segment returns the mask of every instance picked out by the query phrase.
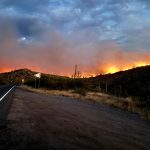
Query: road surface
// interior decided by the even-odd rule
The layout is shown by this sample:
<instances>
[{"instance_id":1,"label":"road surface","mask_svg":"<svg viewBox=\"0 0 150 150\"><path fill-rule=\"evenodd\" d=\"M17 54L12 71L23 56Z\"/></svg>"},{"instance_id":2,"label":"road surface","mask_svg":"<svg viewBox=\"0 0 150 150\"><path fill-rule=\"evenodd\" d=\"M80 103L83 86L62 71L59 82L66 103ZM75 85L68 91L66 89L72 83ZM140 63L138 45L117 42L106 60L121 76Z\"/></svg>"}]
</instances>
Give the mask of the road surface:
<instances>
[{"instance_id":1,"label":"road surface","mask_svg":"<svg viewBox=\"0 0 150 150\"><path fill-rule=\"evenodd\" d=\"M8 111L10 107L12 100L14 92L16 86L12 86L12 85L10 86L0 86L0 129L6 126L6 122Z\"/></svg>"},{"instance_id":2,"label":"road surface","mask_svg":"<svg viewBox=\"0 0 150 150\"><path fill-rule=\"evenodd\" d=\"M27 149L34 150L45 150L49 149L51 150L55 149L80 150L114 150L118 149L123 150L150 150L150 122L147 122L139 118L138 115L126 112L116 108L110 107L112 106L102 105L90 102L83 102L72 98L68 98L59 96L54 96L35 93L23 89L17 88L14 100L8 116L8 125L7 129L0 131L0 149L23 150Z\"/></svg>"},{"instance_id":3,"label":"road surface","mask_svg":"<svg viewBox=\"0 0 150 150\"><path fill-rule=\"evenodd\" d=\"M0 85L0 98L8 91L14 86L4 86Z\"/></svg>"}]
</instances>

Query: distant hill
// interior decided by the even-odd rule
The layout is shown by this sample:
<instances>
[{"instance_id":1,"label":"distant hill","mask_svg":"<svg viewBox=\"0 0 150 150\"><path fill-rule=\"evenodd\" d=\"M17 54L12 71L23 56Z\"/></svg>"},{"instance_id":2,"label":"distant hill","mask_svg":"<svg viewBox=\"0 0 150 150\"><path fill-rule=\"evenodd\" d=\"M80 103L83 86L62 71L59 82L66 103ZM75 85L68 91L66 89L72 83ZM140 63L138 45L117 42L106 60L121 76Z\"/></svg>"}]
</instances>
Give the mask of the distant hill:
<instances>
[{"instance_id":1,"label":"distant hill","mask_svg":"<svg viewBox=\"0 0 150 150\"><path fill-rule=\"evenodd\" d=\"M118 96L125 96L123 97L129 96L133 96L138 98L143 101L144 100L149 101L149 105L150 103L150 66L146 66L142 67L139 67L131 69L126 71L122 71L112 74L100 75L96 77L92 78L90 78L90 84L96 88L102 90L102 91L106 91L111 94Z\"/></svg>"},{"instance_id":2,"label":"distant hill","mask_svg":"<svg viewBox=\"0 0 150 150\"><path fill-rule=\"evenodd\" d=\"M34 76L37 72L36 71L32 71L28 69L18 69L20 70L15 70L10 72L2 73L0 75L0 85L7 84L15 83L20 84L22 83L22 80L24 80L26 84L31 83L29 82L34 82L35 78ZM52 79L56 78L54 79L59 78L65 78L60 76L47 74L42 73L42 79L46 77L49 78L54 78Z\"/></svg>"},{"instance_id":3,"label":"distant hill","mask_svg":"<svg viewBox=\"0 0 150 150\"><path fill-rule=\"evenodd\" d=\"M17 83L21 83L22 81L22 79L26 80L28 79L32 79L34 76L34 74L37 73L28 69L18 69L20 70L15 70L10 72L2 73L0 75L0 84L6 84Z\"/></svg>"},{"instance_id":4,"label":"distant hill","mask_svg":"<svg viewBox=\"0 0 150 150\"><path fill-rule=\"evenodd\" d=\"M2 73L0 75L0 85L18 84L19 85L23 83L23 84L28 85L34 87L35 87L35 81L36 83L36 87L38 87L40 81L40 87L42 87L50 89L60 89L58 90L67 89L72 89L81 85L80 82L81 81L76 81L68 77L56 75L42 73L41 76L40 80L34 76L37 72L29 70L30 69L18 69L20 70L15 70L10 72ZM24 83L22 81L23 79Z\"/></svg>"}]
</instances>

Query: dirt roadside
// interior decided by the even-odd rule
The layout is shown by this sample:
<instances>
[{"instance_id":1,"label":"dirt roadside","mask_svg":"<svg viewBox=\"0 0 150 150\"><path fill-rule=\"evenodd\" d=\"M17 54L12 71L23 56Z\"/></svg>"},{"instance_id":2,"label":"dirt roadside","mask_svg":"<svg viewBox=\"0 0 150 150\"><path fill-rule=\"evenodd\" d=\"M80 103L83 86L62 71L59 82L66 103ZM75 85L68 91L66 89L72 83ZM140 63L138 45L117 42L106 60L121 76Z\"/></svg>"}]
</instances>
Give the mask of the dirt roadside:
<instances>
[{"instance_id":1,"label":"dirt roadside","mask_svg":"<svg viewBox=\"0 0 150 150\"><path fill-rule=\"evenodd\" d=\"M104 93L100 92L92 92L86 91L85 93L87 94L83 95L72 90L67 91L65 90L50 90L42 88L38 89L33 88L28 86L22 86L20 87L28 91L38 93L53 95L58 96L62 96L69 97L80 100L81 101L88 101L97 103L102 104L106 104L123 110L134 113L138 113L142 119L150 121L150 111L149 109L145 107L141 107L141 103L140 105L139 101L132 97L122 98L123 97L118 97Z\"/></svg>"},{"instance_id":2,"label":"dirt roadside","mask_svg":"<svg viewBox=\"0 0 150 150\"><path fill-rule=\"evenodd\" d=\"M138 150L144 149L146 150L150 149L150 123L142 120L135 114L129 113L110 106L97 104L92 103L88 102L79 101L75 99L67 97L59 96L54 96L38 93L31 92L17 88L14 100L8 116L8 125L6 129L0 131L0 149L21 150L29 149L31 150L36 149L34 150L42 149L40 150L55 149L71 149L84 150L104 149Z\"/></svg>"}]
</instances>

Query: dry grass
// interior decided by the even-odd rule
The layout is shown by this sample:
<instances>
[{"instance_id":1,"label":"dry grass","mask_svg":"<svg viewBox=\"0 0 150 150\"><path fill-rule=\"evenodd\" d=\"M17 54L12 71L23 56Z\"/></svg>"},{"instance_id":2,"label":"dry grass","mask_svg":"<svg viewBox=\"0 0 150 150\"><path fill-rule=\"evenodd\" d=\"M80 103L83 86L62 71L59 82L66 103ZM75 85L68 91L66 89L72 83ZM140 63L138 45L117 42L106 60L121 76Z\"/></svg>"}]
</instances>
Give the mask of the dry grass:
<instances>
[{"instance_id":1,"label":"dry grass","mask_svg":"<svg viewBox=\"0 0 150 150\"><path fill-rule=\"evenodd\" d=\"M73 97L77 97L80 95L76 93L75 92L74 94L72 90L67 91L63 90L49 90L42 88L38 89L32 88L28 86L22 86L20 87L31 92L34 92L44 94L48 94L56 96L60 96Z\"/></svg>"},{"instance_id":2,"label":"dry grass","mask_svg":"<svg viewBox=\"0 0 150 150\"><path fill-rule=\"evenodd\" d=\"M24 86L20 88L23 88L31 92L35 92L39 93L52 95L59 96L63 96L75 98L84 101L91 101L93 102L106 104L110 105L114 107L121 108L121 109L140 114L141 117L147 120L150 120L150 110L147 110L149 109L139 107L138 102L129 97L127 98L116 97L114 96L103 93L97 92L87 92L85 96L82 95L74 92L75 91L70 90L68 91L62 90L64 91L58 90L50 90L39 88L41 89L36 89L26 86Z\"/></svg>"}]
</instances>

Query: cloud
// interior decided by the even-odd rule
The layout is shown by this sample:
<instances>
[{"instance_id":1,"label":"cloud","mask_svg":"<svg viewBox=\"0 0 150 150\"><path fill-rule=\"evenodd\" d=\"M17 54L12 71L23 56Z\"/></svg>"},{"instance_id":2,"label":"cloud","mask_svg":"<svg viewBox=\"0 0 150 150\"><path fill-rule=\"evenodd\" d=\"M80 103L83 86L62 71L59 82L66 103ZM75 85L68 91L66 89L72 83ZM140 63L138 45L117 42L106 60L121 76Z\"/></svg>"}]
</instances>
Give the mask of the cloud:
<instances>
[{"instance_id":1,"label":"cloud","mask_svg":"<svg viewBox=\"0 0 150 150\"><path fill-rule=\"evenodd\" d=\"M90 43L85 40L84 34L78 32L77 35L81 36L82 41L76 39L76 43L72 42L72 39L67 39L59 32L50 27L49 30L43 34L43 41L38 41L31 43L25 43L26 39L22 41L18 41L18 37L17 31L14 26L11 25L9 21L5 20L0 26L1 32L5 29L7 32L6 36L1 40L0 45L1 53L0 57L1 71L7 69L5 70L11 69L28 68L30 69L48 73L52 73L63 75L71 75L73 72L74 64L78 64L79 68L82 73L90 74L93 73L97 74L102 73L106 73L108 68L112 67L116 67L118 70L123 69L126 67L133 67L138 62L146 63L150 63L150 53L148 52L140 53L142 52L126 52L122 49L117 44L112 41L104 40L106 41L100 42Z\"/></svg>"},{"instance_id":2,"label":"cloud","mask_svg":"<svg viewBox=\"0 0 150 150\"><path fill-rule=\"evenodd\" d=\"M148 19L150 12L150 8L147 7L148 1L135 0L131 1L111 0L76 0L72 1L68 0L28 0L24 1L12 0L2 0L0 3L0 43L1 47L0 56L0 62L4 68L17 68L26 67L38 69L45 72L54 72L60 74L68 71L70 74L73 70L73 66L78 63L81 67L81 70L88 72L101 72L98 68L103 66L109 62L120 67L129 62L134 65L136 58L130 59L134 53L137 58L138 62L141 55L141 60L145 58L145 54L142 55L142 52L146 53L149 57L149 47L150 47L148 39L150 38L149 30L150 20ZM121 57L123 62L119 64L120 60L119 57ZM101 69L102 73L105 69Z\"/></svg>"},{"instance_id":3,"label":"cloud","mask_svg":"<svg viewBox=\"0 0 150 150\"><path fill-rule=\"evenodd\" d=\"M53 26L58 30L64 33L64 34L72 32L76 32L76 30L81 30L84 28L92 27L92 31L96 31L98 26L105 36L107 33L107 29L114 37L118 35L117 39L122 36L125 36L124 33L127 28L132 29L140 24L141 28L143 28L147 21L148 26L150 23L146 20L150 11L150 10L146 8L146 0L143 2L140 0L129 1L113 0L107 0L103 1L99 0L78 0L74 1L66 0L50 0L52 1L46 0L42 1L38 0L28 0L24 1L12 0L4 0L0 2L1 6L0 14L12 17L16 23L17 28L22 34L26 35L31 35L39 32L41 27L42 28ZM33 30L37 25L38 29L34 31Z\"/></svg>"},{"instance_id":4,"label":"cloud","mask_svg":"<svg viewBox=\"0 0 150 150\"><path fill-rule=\"evenodd\" d=\"M45 6L49 4L49 0L41 0L43 1L39 0L27 0L23 1L13 0L2 0L1 3L2 6L5 7L10 7L18 10L22 12L29 13L36 12L34 11L39 11L39 8L43 6Z\"/></svg>"}]
</instances>

